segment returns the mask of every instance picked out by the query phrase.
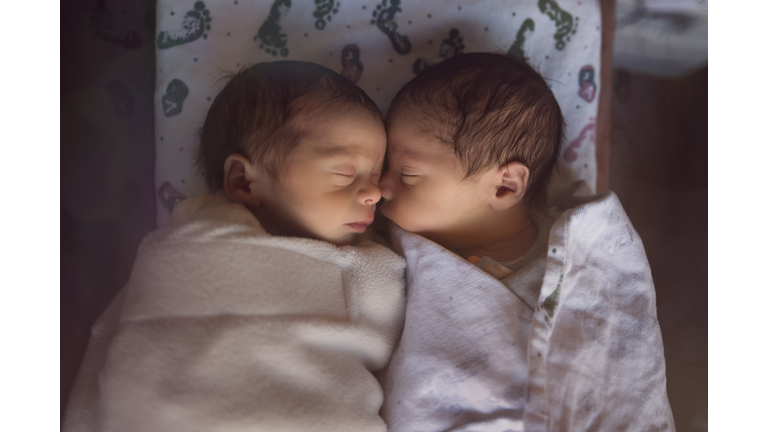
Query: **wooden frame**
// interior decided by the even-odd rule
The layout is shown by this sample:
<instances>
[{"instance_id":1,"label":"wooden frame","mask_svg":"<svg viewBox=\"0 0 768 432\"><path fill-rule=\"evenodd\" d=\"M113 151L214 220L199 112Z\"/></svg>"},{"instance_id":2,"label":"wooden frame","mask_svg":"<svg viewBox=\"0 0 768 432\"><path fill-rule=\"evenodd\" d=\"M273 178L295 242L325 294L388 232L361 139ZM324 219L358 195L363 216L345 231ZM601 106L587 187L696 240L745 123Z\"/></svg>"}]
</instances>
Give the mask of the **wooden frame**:
<instances>
[{"instance_id":1,"label":"wooden frame","mask_svg":"<svg viewBox=\"0 0 768 432\"><path fill-rule=\"evenodd\" d=\"M601 0L600 4L601 16L601 71L600 82L601 86L597 118L596 143L596 161L597 165L596 192L602 192L609 189L610 138L611 132L611 108L613 61L613 54L616 20L616 0Z\"/></svg>"}]
</instances>

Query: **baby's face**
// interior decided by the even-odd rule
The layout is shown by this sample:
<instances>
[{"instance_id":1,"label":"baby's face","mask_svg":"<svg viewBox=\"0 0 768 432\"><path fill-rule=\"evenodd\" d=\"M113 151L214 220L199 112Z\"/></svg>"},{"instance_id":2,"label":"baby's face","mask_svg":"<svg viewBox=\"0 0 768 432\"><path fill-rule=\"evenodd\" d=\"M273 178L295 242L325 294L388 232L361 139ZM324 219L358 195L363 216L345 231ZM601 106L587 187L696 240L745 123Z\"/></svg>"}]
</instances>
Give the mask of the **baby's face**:
<instances>
[{"instance_id":1,"label":"baby's face","mask_svg":"<svg viewBox=\"0 0 768 432\"><path fill-rule=\"evenodd\" d=\"M349 244L356 234L363 232L372 221L375 207L381 196L378 186L386 150L386 135L381 121L373 119L371 114L358 112L344 115L322 114L313 118L310 132L302 138L296 148L289 154L279 185L266 203L270 208L270 212L284 233L314 238L338 244Z\"/></svg>"},{"instance_id":2,"label":"baby's face","mask_svg":"<svg viewBox=\"0 0 768 432\"><path fill-rule=\"evenodd\" d=\"M479 190L482 184L472 178L465 179L465 172L459 159L450 148L418 127L424 124L412 110L399 111L389 114L387 120L388 168L379 185L385 202L381 205L381 213L406 230L420 234L447 247L452 247L455 239L465 236L477 229L476 222L486 209Z\"/></svg>"}]
</instances>

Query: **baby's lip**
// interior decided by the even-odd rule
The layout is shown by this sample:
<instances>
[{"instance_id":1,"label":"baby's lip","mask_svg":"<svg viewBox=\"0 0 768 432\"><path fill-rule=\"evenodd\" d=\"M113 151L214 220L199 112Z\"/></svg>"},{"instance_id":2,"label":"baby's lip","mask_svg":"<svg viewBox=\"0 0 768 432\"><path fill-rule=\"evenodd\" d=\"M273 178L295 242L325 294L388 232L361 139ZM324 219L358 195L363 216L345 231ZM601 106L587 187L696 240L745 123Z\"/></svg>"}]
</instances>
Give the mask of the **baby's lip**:
<instances>
[{"instance_id":1,"label":"baby's lip","mask_svg":"<svg viewBox=\"0 0 768 432\"><path fill-rule=\"evenodd\" d=\"M352 228L354 231L362 233L366 230L368 225L370 225L373 221L372 217L371 219L368 219L351 223L347 223L346 225Z\"/></svg>"}]
</instances>

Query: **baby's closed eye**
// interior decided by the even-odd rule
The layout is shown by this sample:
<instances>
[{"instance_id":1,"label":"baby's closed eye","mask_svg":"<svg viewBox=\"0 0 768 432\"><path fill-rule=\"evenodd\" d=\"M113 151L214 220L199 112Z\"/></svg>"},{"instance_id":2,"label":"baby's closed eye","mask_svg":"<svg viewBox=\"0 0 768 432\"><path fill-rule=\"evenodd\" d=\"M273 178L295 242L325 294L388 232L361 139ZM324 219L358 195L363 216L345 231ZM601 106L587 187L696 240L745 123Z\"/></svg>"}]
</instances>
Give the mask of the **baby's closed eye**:
<instances>
[{"instance_id":1,"label":"baby's closed eye","mask_svg":"<svg viewBox=\"0 0 768 432\"><path fill-rule=\"evenodd\" d=\"M348 171L350 170L342 170L333 172L332 176L332 180L335 185L345 187L350 185L355 182L356 177L356 173L354 170Z\"/></svg>"},{"instance_id":2,"label":"baby's closed eye","mask_svg":"<svg viewBox=\"0 0 768 432\"><path fill-rule=\"evenodd\" d=\"M410 186L414 185L419 182L422 178L422 176L418 174L406 172L402 172L400 176L401 178L401 182L407 186Z\"/></svg>"}]
</instances>

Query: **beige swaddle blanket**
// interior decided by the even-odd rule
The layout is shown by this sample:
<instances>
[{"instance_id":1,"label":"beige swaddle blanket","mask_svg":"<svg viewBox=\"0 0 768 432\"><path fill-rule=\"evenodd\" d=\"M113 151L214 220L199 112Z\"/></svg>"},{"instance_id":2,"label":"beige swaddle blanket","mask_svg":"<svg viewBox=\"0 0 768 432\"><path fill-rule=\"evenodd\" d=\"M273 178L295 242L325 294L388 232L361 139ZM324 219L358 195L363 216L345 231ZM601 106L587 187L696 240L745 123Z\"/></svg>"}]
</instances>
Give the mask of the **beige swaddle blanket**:
<instances>
[{"instance_id":1,"label":"beige swaddle blanket","mask_svg":"<svg viewBox=\"0 0 768 432\"><path fill-rule=\"evenodd\" d=\"M404 315L403 259L382 246L370 242L341 247L317 240L270 236L248 210L219 193L181 202L168 226L149 235L142 243L129 281L97 322L70 401L64 424L64 431L281 431L383 431L387 428L378 413L383 399L381 387L371 372L386 367L401 331Z\"/></svg>"}]
</instances>

